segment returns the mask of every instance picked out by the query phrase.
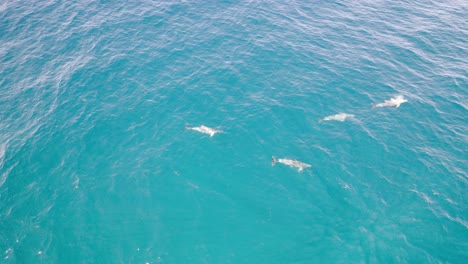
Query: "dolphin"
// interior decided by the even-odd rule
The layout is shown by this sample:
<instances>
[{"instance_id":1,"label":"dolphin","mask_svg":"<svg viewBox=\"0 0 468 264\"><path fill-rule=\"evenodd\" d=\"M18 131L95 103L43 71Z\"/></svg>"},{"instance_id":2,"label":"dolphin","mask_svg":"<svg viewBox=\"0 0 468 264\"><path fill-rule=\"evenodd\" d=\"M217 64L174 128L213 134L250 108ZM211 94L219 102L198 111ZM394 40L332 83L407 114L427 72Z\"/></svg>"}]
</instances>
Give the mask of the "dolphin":
<instances>
[{"instance_id":1,"label":"dolphin","mask_svg":"<svg viewBox=\"0 0 468 264\"><path fill-rule=\"evenodd\" d=\"M391 106L389 107L395 106L396 108L400 107L400 105L406 102L409 102L401 95L399 95L394 98L392 98L389 100L387 100L382 103L375 104L372 108L380 107L384 107Z\"/></svg>"},{"instance_id":2,"label":"dolphin","mask_svg":"<svg viewBox=\"0 0 468 264\"><path fill-rule=\"evenodd\" d=\"M282 159L277 159L274 157L272 157L272 165L273 167L276 163L277 162L282 163L291 167L297 167L299 172L303 171L304 168L309 168L312 166L294 159L286 159L288 158Z\"/></svg>"},{"instance_id":3,"label":"dolphin","mask_svg":"<svg viewBox=\"0 0 468 264\"><path fill-rule=\"evenodd\" d=\"M186 123L185 130L192 130L200 132L206 134L210 135L210 137L212 137L217 133L219 133L223 132L223 131L207 127L203 125L202 125L198 127L189 127L188 123L187 125Z\"/></svg>"},{"instance_id":4,"label":"dolphin","mask_svg":"<svg viewBox=\"0 0 468 264\"><path fill-rule=\"evenodd\" d=\"M354 118L354 114L340 113L334 115L328 116L322 119L319 119L319 122L326 121L333 121L331 120L343 122L344 121L348 118Z\"/></svg>"}]
</instances>

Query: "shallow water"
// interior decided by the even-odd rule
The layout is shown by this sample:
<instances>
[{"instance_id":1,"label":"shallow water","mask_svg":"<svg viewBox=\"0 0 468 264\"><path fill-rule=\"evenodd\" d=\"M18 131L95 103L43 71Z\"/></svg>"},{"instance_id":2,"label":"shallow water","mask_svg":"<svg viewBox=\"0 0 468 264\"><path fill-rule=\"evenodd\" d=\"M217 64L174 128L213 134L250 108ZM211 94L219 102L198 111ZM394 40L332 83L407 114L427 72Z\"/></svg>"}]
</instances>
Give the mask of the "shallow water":
<instances>
[{"instance_id":1,"label":"shallow water","mask_svg":"<svg viewBox=\"0 0 468 264\"><path fill-rule=\"evenodd\" d=\"M142 1L123 3L81 1L77 4L63 1L6 1L0 5L0 248L2 263L153 263L462 263L468 259L467 163L468 137L467 111L468 3L454 1L341 1L325 2L281 1L204 1L197 3L186 1ZM298 159L313 166L301 172L282 164L271 166L271 157ZM401 94L409 101L398 108L370 108L384 101ZM184 125L214 127L225 131L213 137L184 129ZM342 112L355 115L343 122L318 120Z\"/></svg>"}]
</instances>

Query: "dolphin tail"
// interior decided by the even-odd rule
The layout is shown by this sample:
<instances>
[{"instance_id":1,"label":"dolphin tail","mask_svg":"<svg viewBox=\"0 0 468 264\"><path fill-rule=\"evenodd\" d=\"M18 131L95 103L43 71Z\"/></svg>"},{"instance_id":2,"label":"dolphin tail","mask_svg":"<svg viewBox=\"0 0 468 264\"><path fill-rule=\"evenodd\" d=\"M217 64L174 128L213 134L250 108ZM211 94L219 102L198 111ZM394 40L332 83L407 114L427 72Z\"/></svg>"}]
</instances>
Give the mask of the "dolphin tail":
<instances>
[{"instance_id":1,"label":"dolphin tail","mask_svg":"<svg viewBox=\"0 0 468 264\"><path fill-rule=\"evenodd\" d=\"M318 123L322 123L323 122L323 118L319 118L318 121Z\"/></svg>"},{"instance_id":2,"label":"dolphin tail","mask_svg":"<svg viewBox=\"0 0 468 264\"><path fill-rule=\"evenodd\" d=\"M276 159L273 155L272 160L272 165L273 167L276 163Z\"/></svg>"},{"instance_id":3,"label":"dolphin tail","mask_svg":"<svg viewBox=\"0 0 468 264\"><path fill-rule=\"evenodd\" d=\"M185 130L186 132L189 128L189 124L187 122L185 125Z\"/></svg>"}]
</instances>

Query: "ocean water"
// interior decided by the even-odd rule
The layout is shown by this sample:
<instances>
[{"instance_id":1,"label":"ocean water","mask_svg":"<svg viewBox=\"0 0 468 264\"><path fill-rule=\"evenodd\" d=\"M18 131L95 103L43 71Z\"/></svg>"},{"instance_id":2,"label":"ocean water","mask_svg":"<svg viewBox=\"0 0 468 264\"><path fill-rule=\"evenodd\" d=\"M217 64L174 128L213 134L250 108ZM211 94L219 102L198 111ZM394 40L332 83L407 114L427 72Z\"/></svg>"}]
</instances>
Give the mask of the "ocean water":
<instances>
[{"instance_id":1,"label":"ocean water","mask_svg":"<svg viewBox=\"0 0 468 264\"><path fill-rule=\"evenodd\" d=\"M455 0L341 1L11 1L0 2L0 263L467 263L468 253L468 2ZM301 172L282 164L271 165L271 157L295 159L313 165ZM402 94L408 101L399 107L371 108L372 105ZM215 127L225 132L212 136L184 129L185 125ZM321 118L343 112L356 116L344 121L317 122Z\"/></svg>"}]
</instances>

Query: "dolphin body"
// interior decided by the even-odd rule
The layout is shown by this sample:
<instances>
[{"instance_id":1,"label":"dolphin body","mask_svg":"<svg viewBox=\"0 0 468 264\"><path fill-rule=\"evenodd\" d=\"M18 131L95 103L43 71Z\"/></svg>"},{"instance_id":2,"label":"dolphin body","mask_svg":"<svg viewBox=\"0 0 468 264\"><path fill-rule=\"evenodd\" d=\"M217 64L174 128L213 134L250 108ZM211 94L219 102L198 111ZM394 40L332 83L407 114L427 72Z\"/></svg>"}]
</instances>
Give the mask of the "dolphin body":
<instances>
[{"instance_id":1,"label":"dolphin body","mask_svg":"<svg viewBox=\"0 0 468 264\"><path fill-rule=\"evenodd\" d=\"M277 159L274 157L272 157L272 166L273 166L278 162L289 166L292 167L298 168L299 173L300 172L303 171L304 168L310 168L311 166L312 165L301 162L297 160L291 159Z\"/></svg>"},{"instance_id":2,"label":"dolphin body","mask_svg":"<svg viewBox=\"0 0 468 264\"><path fill-rule=\"evenodd\" d=\"M189 127L188 123L185 127L186 130L192 130L200 132L206 134L210 135L210 137L212 137L217 133L223 132L223 131L207 127L203 125L202 125L198 127Z\"/></svg>"},{"instance_id":3,"label":"dolphin body","mask_svg":"<svg viewBox=\"0 0 468 264\"><path fill-rule=\"evenodd\" d=\"M382 103L375 104L372 108L381 107L390 107L395 106L396 108L400 107L400 105L406 102L409 102L401 95L399 95L394 98L392 98L389 100L387 100Z\"/></svg>"},{"instance_id":4,"label":"dolphin body","mask_svg":"<svg viewBox=\"0 0 468 264\"><path fill-rule=\"evenodd\" d=\"M340 113L334 115L328 116L322 119L319 119L319 122L326 121L333 121L331 120L343 122L344 121L348 118L354 118L354 114Z\"/></svg>"}]
</instances>

